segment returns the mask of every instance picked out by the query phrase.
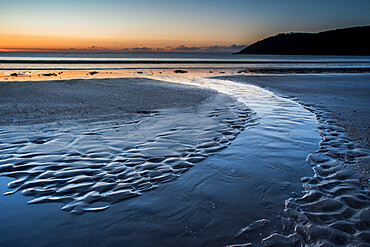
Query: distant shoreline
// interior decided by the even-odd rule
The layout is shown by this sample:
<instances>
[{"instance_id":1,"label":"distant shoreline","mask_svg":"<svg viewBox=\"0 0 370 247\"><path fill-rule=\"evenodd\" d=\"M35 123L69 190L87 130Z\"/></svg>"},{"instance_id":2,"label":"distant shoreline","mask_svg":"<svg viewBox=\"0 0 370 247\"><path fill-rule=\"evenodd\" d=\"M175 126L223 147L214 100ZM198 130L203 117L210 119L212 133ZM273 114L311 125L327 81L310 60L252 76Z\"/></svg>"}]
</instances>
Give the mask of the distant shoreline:
<instances>
[{"instance_id":1,"label":"distant shoreline","mask_svg":"<svg viewBox=\"0 0 370 247\"><path fill-rule=\"evenodd\" d=\"M286 60L278 61L274 61L270 60L264 61L258 61L254 60L252 61L230 60L118 60L114 59L108 60L62 60L47 60L41 59L43 60L0 60L0 63L11 64L294 64L298 63L317 64L321 64L340 63L338 64L348 63L348 61L299 61L301 60L293 61ZM362 61L352 61L349 63L365 63Z\"/></svg>"}]
</instances>

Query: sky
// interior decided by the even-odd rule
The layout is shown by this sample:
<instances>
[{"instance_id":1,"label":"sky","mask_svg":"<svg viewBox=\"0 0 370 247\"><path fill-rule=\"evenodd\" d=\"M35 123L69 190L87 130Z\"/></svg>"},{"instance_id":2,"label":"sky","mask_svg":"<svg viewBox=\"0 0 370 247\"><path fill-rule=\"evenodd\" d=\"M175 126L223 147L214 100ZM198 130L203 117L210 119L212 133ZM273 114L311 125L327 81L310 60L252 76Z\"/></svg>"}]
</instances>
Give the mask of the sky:
<instances>
[{"instance_id":1,"label":"sky","mask_svg":"<svg viewBox=\"0 0 370 247\"><path fill-rule=\"evenodd\" d=\"M170 0L39 0L0 0L0 51L164 51L208 51L236 51L263 38L283 32L314 32L353 26L370 25L370 0L186 0L182 1Z\"/></svg>"}]
</instances>

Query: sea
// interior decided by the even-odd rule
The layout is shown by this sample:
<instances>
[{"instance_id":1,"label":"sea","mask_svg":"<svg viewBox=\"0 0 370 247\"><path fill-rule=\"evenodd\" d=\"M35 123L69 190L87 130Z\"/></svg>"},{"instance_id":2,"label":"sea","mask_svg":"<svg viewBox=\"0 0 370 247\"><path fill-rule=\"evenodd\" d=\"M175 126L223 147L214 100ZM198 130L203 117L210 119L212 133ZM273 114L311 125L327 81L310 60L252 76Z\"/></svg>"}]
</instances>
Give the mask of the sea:
<instances>
[{"instance_id":1,"label":"sea","mask_svg":"<svg viewBox=\"0 0 370 247\"><path fill-rule=\"evenodd\" d=\"M357 69L360 71L367 71L370 67L370 56L321 56L277 55L248 55L224 53L173 53L169 52L163 53L84 53L32 52L0 52L0 70L39 70L62 69L67 70L90 69L138 69L149 68L153 69L176 68L187 69L185 68L200 69L205 68L209 69L222 68L256 69L327 69L331 70L352 69Z\"/></svg>"}]
</instances>

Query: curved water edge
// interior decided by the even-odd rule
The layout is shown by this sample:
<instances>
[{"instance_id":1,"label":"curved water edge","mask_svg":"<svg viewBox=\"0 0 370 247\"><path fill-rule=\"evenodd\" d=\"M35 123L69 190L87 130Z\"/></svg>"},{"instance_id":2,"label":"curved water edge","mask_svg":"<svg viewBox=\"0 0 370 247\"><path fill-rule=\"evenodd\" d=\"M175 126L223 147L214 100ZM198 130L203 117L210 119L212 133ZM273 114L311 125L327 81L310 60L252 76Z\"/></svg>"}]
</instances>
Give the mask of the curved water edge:
<instances>
[{"instance_id":1,"label":"curved water edge","mask_svg":"<svg viewBox=\"0 0 370 247\"><path fill-rule=\"evenodd\" d=\"M366 246L370 239L370 201L368 187L368 181L364 181L363 174L356 169L356 164L369 158L370 150L366 147L355 142L346 135L345 130L335 119L331 119L324 110L315 108L310 105L304 104L305 108L315 113L318 121L317 129L321 136L320 147L315 153L311 153L307 158L307 162L312 166L315 176L302 178L304 194L301 198L291 198L285 201L285 217L281 217L284 231L280 234L274 234L266 238L261 242L266 246L274 246L278 245L291 246L313 245L318 246Z\"/></svg>"},{"instance_id":2,"label":"curved water edge","mask_svg":"<svg viewBox=\"0 0 370 247\"><path fill-rule=\"evenodd\" d=\"M119 156L126 151L134 148L132 143L138 143L137 153L127 152L131 155L145 155L130 163L140 162L149 155L146 151L157 152L153 157L163 156L163 147L172 147L176 155L176 149L190 148L186 145L178 145L185 137L194 143L203 133L203 138L209 138L210 133L220 129L218 117L223 118L222 107L213 113L206 109L188 112L153 112L140 119L140 123L132 122L127 124L108 126L104 123L98 126L85 124L76 128L48 127L42 134L24 129L23 133L17 128L21 142L13 141L14 147L20 146L19 152L35 154L21 159L35 160L29 164L16 163L23 172L38 173L36 163L53 169L53 162L63 165L46 176L71 176L72 186L63 186L63 181L69 177L58 177L59 185L30 183L20 180L18 186L36 186L24 189L28 193L46 190L45 193L53 193L55 187L67 196L74 195L74 188L86 192L87 184L95 179L104 179L95 190L102 190L102 200L94 203L77 194L75 201L62 201L56 204L32 204L28 206L6 207L14 199L24 203L25 199L18 193L5 197L0 205L7 211L6 218L25 218L27 223L20 224L12 220L5 220L0 230L17 236L15 229L24 232L33 224L37 224L37 231L43 232L43 238L30 236L26 239L35 243L60 245L76 238L76 233L80 242L105 245L127 243L127 245L137 245L139 238L141 245L171 246L171 243L180 243L184 246L201 246L210 244L221 246L231 243L241 227L262 217L269 216L270 223L265 229L267 233L281 228L275 216L284 209L284 200L290 197L292 192L300 190L299 179L312 173L305 162L308 150L314 151L319 140L318 134L314 130L315 116L290 100L280 98L265 90L238 83L217 82L195 78L191 82L200 87L202 83L210 83L219 91L235 95L245 101L235 104L245 109L245 102L259 111L259 124L255 125L256 115L246 109L252 115L244 115L254 127L243 131L223 150L215 149L208 143L203 148L215 151L212 156L205 159L198 157L200 162L185 173L172 173L178 178L169 183L156 183L157 188L120 203L110 204L104 201L119 198L127 199L124 194L110 196L112 180L117 174L114 170L119 168L112 164L108 171L103 169L112 156ZM64 214L56 212L59 206L76 214L99 210L99 214L88 213L78 217L69 218ZM156 172L161 162L154 159L149 162L154 164L142 172ZM143 134L117 138L117 134L122 135L132 132ZM64 238L54 234L63 225ZM78 169L87 170L92 174L77 175ZM133 183L140 185L141 180L135 180L135 173L131 174ZM118 188L129 195L133 188ZM252 233L248 235L259 241L261 236ZM3 152L15 153L11 149L5 145ZM35 194L36 200L45 200L45 196ZM151 184L143 183L141 189L145 190ZM62 154L62 160L54 155L55 151ZM83 224L84 232L74 230ZM158 169L166 174L173 175L166 169ZM160 243L153 244L154 239L162 239ZM209 117L201 118L206 112L211 113ZM180 82L185 83L187 79L178 78ZM18 183L10 183L14 190ZM200 120L205 124L193 125ZM65 170L72 170L72 174L66 174ZM44 178L46 184L53 179ZM50 186L46 189L35 185ZM158 129L154 123L162 123ZM24 132L32 134L24 138ZM51 217L52 221L40 220ZM3 131L3 137L10 134ZM99 226L109 226L106 230ZM16 208L22 208L21 212Z\"/></svg>"},{"instance_id":3,"label":"curved water edge","mask_svg":"<svg viewBox=\"0 0 370 247\"><path fill-rule=\"evenodd\" d=\"M281 216L282 230L265 236L260 243L264 246L302 246L306 245L329 246L359 246L369 242L370 236L370 206L369 193L367 189L367 183L362 183L363 177L356 169L355 164L369 158L369 150L349 138L346 134L344 129L335 119L331 119L324 110L314 108L310 105L299 102L302 106L316 115L317 121L317 130L322 137L318 151L308 155L307 161L313 168L314 176L302 178L304 195L300 197L294 196L285 201L284 216ZM266 226L271 223L269 219L260 219L241 229L238 235L247 235L257 231L261 234ZM248 246L253 243L230 245L231 246ZM220 90L225 93L232 93L228 90ZM240 101L244 101L243 97L237 96ZM210 85L206 81L202 85ZM258 113L259 109L252 107ZM247 105L251 106L251 101Z\"/></svg>"},{"instance_id":4,"label":"curved water edge","mask_svg":"<svg viewBox=\"0 0 370 247\"><path fill-rule=\"evenodd\" d=\"M303 177L312 178L311 169L304 160L310 152L314 152L320 139L319 134L314 131L316 120L314 115L289 99L283 99L265 90L253 86L219 80L202 78L166 77L162 76L158 79L210 88L236 97L242 104L230 105L235 114L232 119L248 119L243 124L255 126L243 132L232 142L220 142L225 139L221 131L216 134L221 138L215 143L204 140L205 145L196 150L191 149L188 142L173 151L177 154L184 149L188 152L195 152L199 159L199 163L183 174L181 169L187 170L188 166L179 168L179 173L174 172L163 180L160 174L157 182L148 181L155 186L159 183L174 180L169 184L163 184L153 191L147 191L150 184L137 180L139 186L134 189L146 191L145 196L133 198L126 202L113 205L86 200L65 201L67 210L77 214L97 210L103 210L110 205L112 212L108 209L92 218L73 218L73 226L92 222L90 230L97 233L94 225L102 223L114 226L110 231L100 232L93 243L103 243L120 232L131 235L120 240L130 244L136 243L137 239L142 239L140 243L167 246L180 241L185 246L201 246L211 244L219 246L239 242L269 245L295 245L319 243L322 239L316 234L327 221L307 217L309 221L300 221L311 208L315 213L324 208L327 201L320 202L323 197L317 199L323 206L312 201L312 205L302 204L301 186L298 180ZM150 127L153 120L161 122L171 116L178 128L166 127L171 130L165 133L161 128L134 147L129 145L137 136L129 140L117 139L115 131L124 132L137 128L138 124L134 122L120 125L104 126L95 126L88 131L76 128L65 131L50 128L41 134L33 133L26 144L14 142L15 145L25 145L23 151L28 152L27 148L44 146L49 154L56 144L53 138L60 144L70 142L69 148L83 140L87 148L62 161L68 166L75 158L79 156L81 169L99 169L103 167L85 167L86 163L93 161L104 164L111 154L123 153L118 144L123 141L129 146L125 150L126 154L133 155L134 163L140 161L151 165L144 168L144 173L150 173L158 168L166 174L171 174L167 168L171 166L173 157L167 157L171 162L164 162L166 167L156 166L163 161L155 160L163 147L176 143L183 138L180 131L188 131L191 141L193 129L189 130L187 117L194 117L193 112L158 112L148 113L148 118L142 118L143 130L154 131ZM337 182L331 183L334 178L330 174L341 174L341 170L329 169L325 158L326 166L314 170L326 171L320 175L318 186L325 173L329 178L329 183L320 187L327 189L337 188ZM107 181L99 181L104 195L111 179L118 167L113 164L110 171L104 170L102 180L107 175ZM207 130L213 133L221 121L217 118L225 112L219 109L207 118L207 123L216 128ZM325 132L336 131L326 142L334 142L341 130L334 127L330 119L328 125L322 125ZM23 163L17 164L23 172L37 172L31 161L30 167ZM39 189L38 184L31 183L31 187L23 189L32 193ZM111 202L125 194L111 196L102 196ZM206 159L203 155L209 147L214 155ZM308 161L323 162L319 157L310 155ZM42 154L31 157L24 157L21 159L45 159ZM21 180L10 187L23 186L27 181ZM96 141L104 140L106 147L96 146ZM75 184L79 185L90 182L76 179ZM314 183L306 183L310 186L304 193L309 194ZM279 220L277 216L285 209L286 215ZM255 125L258 118L246 105L258 113L259 124ZM234 128L226 121L225 125L239 133L238 128ZM13 152L4 145L1 152ZM223 149L218 144L228 144L229 148ZM363 218L368 211L364 210L359 216ZM331 213L332 221L339 213ZM182 173L176 181L171 178ZM331 151L331 147L326 148L322 153ZM126 186L119 189L128 193ZM34 193L39 201L42 196ZM139 152L147 152L144 158ZM120 215L119 219L114 219L113 215ZM330 229L323 229L328 233L333 233ZM155 201L155 208L149 203ZM52 189L59 185L49 185ZM361 222L362 226L366 226L367 222ZM10 132L2 131L3 136ZM129 196L134 190L131 186ZM367 235L355 232L363 237ZM162 240L153 242L153 238ZM345 192L352 190L340 189ZM283 202L288 199L285 207ZM203 130L193 134L198 135Z\"/></svg>"},{"instance_id":5,"label":"curved water edge","mask_svg":"<svg viewBox=\"0 0 370 247\"><path fill-rule=\"evenodd\" d=\"M115 203L138 196L143 192L156 188L157 184L172 181L195 164L203 160L210 155L227 147L230 143L245 127L258 123L252 111L243 104L227 99L220 94L195 109L160 110L141 113L142 117L137 120L126 123L114 123L110 122L85 124L72 127L51 128L49 124L25 126L19 131L19 126L13 127L4 127L0 132L0 153L2 157L0 168L0 175L16 178L7 185L11 190L4 194L9 195L21 191L23 195L34 197L28 204L51 202L61 202L65 204L62 209L75 214L108 209L110 203ZM94 207L99 201L108 203ZM222 106L217 101L223 102Z\"/></svg>"}]
</instances>

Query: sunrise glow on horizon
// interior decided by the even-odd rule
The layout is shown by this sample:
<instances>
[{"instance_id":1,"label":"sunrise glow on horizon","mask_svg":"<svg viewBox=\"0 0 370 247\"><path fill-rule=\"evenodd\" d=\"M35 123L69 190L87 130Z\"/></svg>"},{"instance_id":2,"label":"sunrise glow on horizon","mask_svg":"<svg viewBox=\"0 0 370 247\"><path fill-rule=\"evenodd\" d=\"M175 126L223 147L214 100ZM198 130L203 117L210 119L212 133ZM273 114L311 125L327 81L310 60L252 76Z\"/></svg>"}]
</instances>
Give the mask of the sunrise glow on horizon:
<instances>
[{"instance_id":1,"label":"sunrise glow on horizon","mask_svg":"<svg viewBox=\"0 0 370 247\"><path fill-rule=\"evenodd\" d=\"M122 1L114 0L100 1L68 0L62 1L40 0L30 1L24 0L0 1L0 51L164 51L228 51L239 50L243 47L265 37L282 32L300 31L313 32L351 26L366 25L370 24L370 1L363 0L349 1L342 0L334 1L292 1L288 0L278 1L269 0L259 1L246 0L214 1L205 0L201 1L171 1L167 0L153 1Z\"/></svg>"}]
</instances>

